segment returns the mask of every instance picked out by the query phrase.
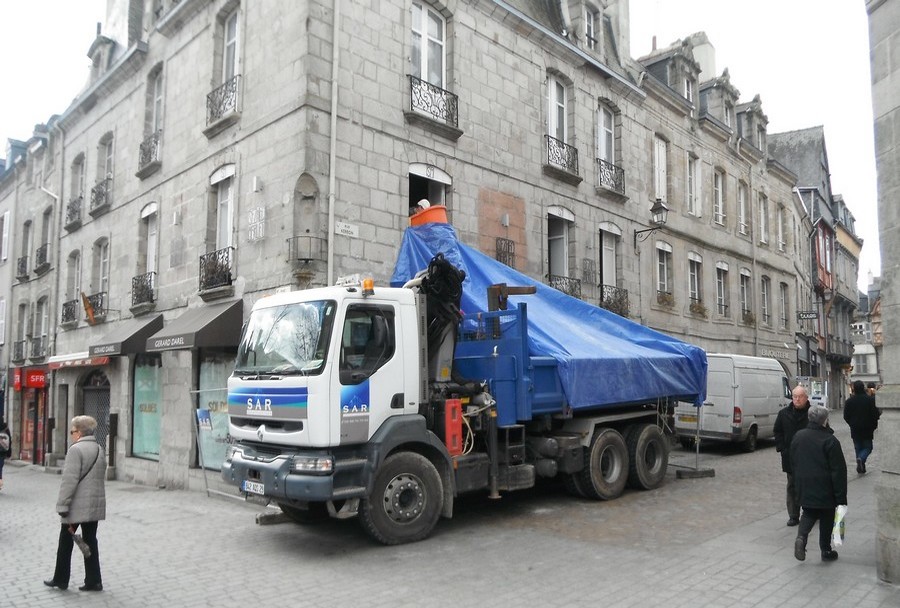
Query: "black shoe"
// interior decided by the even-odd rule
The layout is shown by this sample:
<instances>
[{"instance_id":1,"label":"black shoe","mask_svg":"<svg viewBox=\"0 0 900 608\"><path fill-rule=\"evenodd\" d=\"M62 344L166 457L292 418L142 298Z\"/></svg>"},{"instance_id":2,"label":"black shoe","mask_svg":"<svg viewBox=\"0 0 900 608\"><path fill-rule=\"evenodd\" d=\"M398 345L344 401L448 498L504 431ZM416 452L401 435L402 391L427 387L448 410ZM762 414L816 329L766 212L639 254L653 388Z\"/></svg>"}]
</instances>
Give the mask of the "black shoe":
<instances>
[{"instance_id":1,"label":"black shoe","mask_svg":"<svg viewBox=\"0 0 900 608\"><path fill-rule=\"evenodd\" d=\"M98 583L97 584L87 585L87 584L78 588L81 591L102 591L103 589L102 584Z\"/></svg>"},{"instance_id":2,"label":"black shoe","mask_svg":"<svg viewBox=\"0 0 900 608\"><path fill-rule=\"evenodd\" d=\"M865 461L861 461L861 472L862 474L866 474L866 466Z\"/></svg>"},{"instance_id":3,"label":"black shoe","mask_svg":"<svg viewBox=\"0 0 900 608\"><path fill-rule=\"evenodd\" d=\"M51 579L49 580L44 580L43 583L45 586L53 588L58 588L61 590L65 590L68 588L68 584L60 584Z\"/></svg>"},{"instance_id":4,"label":"black shoe","mask_svg":"<svg viewBox=\"0 0 900 608\"><path fill-rule=\"evenodd\" d=\"M787 522L786 526L791 527L798 526L799 522L799 518L791 517Z\"/></svg>"},{"instance_id":5,"label":"black shoe","mask_svg":"<svg viewBox=\"0 0 900 608\"><path fill-rule=\"evenodd\" d=\"M859 474L863 474L865 470L864 467L863 463L861 459L857 458L856 461L856 472Z\"/></svg>"},{"instance_id":6,"label":"black shoe","mask_svg":"<svg viewBox=\"0 0 900 608\"><path fill-rule=\"evenodd\" d=\"M801 561L805 561L806 551L806 538L802 536L798 536L795 541L794 551L794 555L797 560ZM823 560L824 558L824 552L823 554Z\"/></svg>"},{"instance_id":7,"label":"black shoe","mask_svg":"<svg viewBox=\"0 0 900 608\"><path fill-rule=\"evenodd\" d=\"M838 559L838 552L833 550L828 550L826 551L822 551L822 561L834 561Z\"/></svg>"}]
</instances>

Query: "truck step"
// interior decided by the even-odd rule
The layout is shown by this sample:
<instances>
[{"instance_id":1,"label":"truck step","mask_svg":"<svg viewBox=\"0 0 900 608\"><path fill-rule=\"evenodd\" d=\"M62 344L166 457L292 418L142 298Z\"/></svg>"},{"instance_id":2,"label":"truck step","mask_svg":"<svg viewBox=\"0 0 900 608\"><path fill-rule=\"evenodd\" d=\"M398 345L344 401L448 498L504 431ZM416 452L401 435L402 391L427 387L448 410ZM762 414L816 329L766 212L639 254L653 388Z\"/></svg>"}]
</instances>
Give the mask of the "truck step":
<instances>
[{"instance_id":1,"label":"truck step","mask_svg":"<svg viewBox=\"0 0 900 608\"><path fill-rule=\"evenodd\" d=\"M356 469L364 467L368 461L364 458L347 458L343 459L335 460L334 465L334 471L342 471Z\"/></svg>"},{"instance_id":2,"label":"truck step","mask_svg":"<svg viewBox=\"0 0 900 608\"><path fill-rule=\"evenodd\" d=\"M338 488L333 491L332 496L332 500L336 500L360 497L364 497L366 494L366 488L362 486L347 486L349 487Z\"/></svg>"}]
</instances>

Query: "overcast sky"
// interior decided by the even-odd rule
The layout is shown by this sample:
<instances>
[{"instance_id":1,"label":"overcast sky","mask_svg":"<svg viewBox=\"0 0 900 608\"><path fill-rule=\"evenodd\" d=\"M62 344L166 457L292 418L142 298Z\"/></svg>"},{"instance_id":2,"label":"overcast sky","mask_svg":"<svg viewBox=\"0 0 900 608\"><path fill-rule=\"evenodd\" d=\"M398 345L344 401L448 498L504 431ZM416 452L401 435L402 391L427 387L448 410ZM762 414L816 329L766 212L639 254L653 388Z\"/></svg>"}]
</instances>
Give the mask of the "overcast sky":
<instances>
[{"instance_id":1,"label":"overcast sky","mask_svg":"<svg viewBox=\"0 0 900 608\"><path fill-rule=\"evenodd\" d=\"M741 91L741 103L759 94L769 121L768 132L780 132L824 125L834 193L841 193L857 220L857 233L865 240L860 265L860 289L866 289L868 270L880 276L867 19L864 0L758 0L736 3L725 0L631 0L631 52L635 58L650 52L654 33L660 48L698 31L705 31L716 50L716 72L728 67L733 85ZM52 114L62 114L87 81L89 62L86 54L96 35L96 23L104 20L106 0L0 0L0 143L4 157L7 138L29 139L34 124L47 121Z\"/></svg>"}]
</instances>

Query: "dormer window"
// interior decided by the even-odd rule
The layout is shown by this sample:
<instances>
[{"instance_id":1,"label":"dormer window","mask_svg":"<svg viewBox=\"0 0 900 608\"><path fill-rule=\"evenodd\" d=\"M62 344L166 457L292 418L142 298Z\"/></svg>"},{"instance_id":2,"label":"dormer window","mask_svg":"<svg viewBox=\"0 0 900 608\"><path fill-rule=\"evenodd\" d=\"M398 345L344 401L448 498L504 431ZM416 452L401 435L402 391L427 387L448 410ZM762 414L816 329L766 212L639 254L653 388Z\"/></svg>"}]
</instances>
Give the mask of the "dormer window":
<instances>
[{"instance_id":1,"label":"dormer window","mask_svg":"<svg viewBox=\"0 0 900 608\"><path fill-rule=\"evenodd\" d=\"M692 79L687 76L684 80L684 96L692 105L694 101L694 85Z\"/></svg>"},{"instance_id":2,"label":"dormer window","mask_svg":"<svg viewBox=\"0 0 900 608\"><path fill-rule=\"evenodd\" d=\"M756 132L757 138L756 143L756 147L760 150L766 150L765 140L766 132L762 126L758 126Z\"/></svg>"},{"instance_id":3,"label":"dormer window","mask_svg":"<svg viewBox=\"0 0 900 608\"><path fill-rule=\"evenodd\" d=\"M598 14L594 9L586 5L584 11L585 41L586 47L591 50L595 50L598 44L597 35L597 28Z\"/></svg>"},{"instance_id":4,"label":"dormer window","mask_svg":"<svg viewBox=\"0 0 900 608\"><path fill-rule=\"evenodd\" d=\"M724 121L726 126L733 129L734 119L734 109L732 104L726 103L724 107Z\"/></svg>"}]
</instances>

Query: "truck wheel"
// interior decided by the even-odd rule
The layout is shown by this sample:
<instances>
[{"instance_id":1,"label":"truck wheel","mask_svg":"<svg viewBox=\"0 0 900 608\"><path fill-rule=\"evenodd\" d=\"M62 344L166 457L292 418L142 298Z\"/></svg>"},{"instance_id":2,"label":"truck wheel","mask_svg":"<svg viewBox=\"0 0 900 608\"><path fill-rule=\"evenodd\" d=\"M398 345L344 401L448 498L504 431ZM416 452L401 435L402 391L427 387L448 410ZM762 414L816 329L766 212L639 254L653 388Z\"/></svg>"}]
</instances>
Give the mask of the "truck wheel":
<instances>
[{"instance_id":1,"label":"truck wheel","mask_svg":"<svg viewBox=\"0 0 900 608\"><path fill-rule=\"evenodd\" d=\"M633 425L626 436L626 440L630 462L628 481L629 487L647 490L653 489L662 484L667 471L669 450L668 441L660 428L654 424Z\"/></svg>"},{"instance_id":2,"label":"truck wheel","mask_svg":"<svg viewBox=\"0 0 900 608\"><path fill-rule=\"evenodd\" d=\"M306 525L316 523L328 519L329 515L325 503L321 502L309 502L306 508L291 505L284 503L277 503L282 512L295 523Z\"/></svg>"},{"instance_id":3,"label":"truck wheel","mask_svg":"<svg viewBox=\"0 0 900 608\"><path fill-rule=\"evenodd\" d=\"M570 495L581 498L585 498L587 497L585 493L582 489L580 480L579 473L573 473L571 474L563 474L563 480L564 486L566 490Z\"/></svg>"},{"instance_id":4,"label":"truck wheel","mask_svg":"<svg viewBox=\"0 0 900 608\"><path fill-rule=\"evenodd\" d=\"M579 472L579 485L586 498L608 500L618 497L623 492L628 476L628 452L624 439L618 431L608 428L603 428L595 432L590 445L585 454L585 465L583 470Z\"/></svg>"},{"instance_id":5,"label":"truck wheel","mask_svg":"<svg viewBox=\"0 0 900 608\"><path fill-rule=\"evenodd\" d=\"M439 519L443 500L443 489L439 473L432 463L422 455L411 452L401 452L388 457L377 472L371 495L362 501L359 510L360 520L366 532L376 540L388 546L422 540L428 536Z\"/></svg>"},{"instance_id":6,"label":"truck wheel","mask_svg":"<svg viewBox=\"0 0 900 608\"><path fill-rule=\"evenodd\" d=\"M757 446L757 436L758 432L757 427L753 426L749 431L747 436L745 440L741 443L741 447L742 451L749 453L755 451Z\"/></svg>"}]
</instances>

